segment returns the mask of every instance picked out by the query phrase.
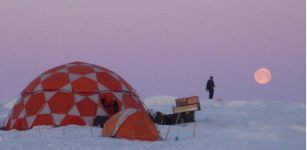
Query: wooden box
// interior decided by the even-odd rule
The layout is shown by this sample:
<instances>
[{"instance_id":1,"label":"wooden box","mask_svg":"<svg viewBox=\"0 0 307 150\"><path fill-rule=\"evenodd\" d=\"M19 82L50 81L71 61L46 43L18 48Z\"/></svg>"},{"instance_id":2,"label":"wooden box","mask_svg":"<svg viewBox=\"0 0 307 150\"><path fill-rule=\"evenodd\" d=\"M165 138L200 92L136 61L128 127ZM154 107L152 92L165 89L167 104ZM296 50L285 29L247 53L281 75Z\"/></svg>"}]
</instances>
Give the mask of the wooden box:
<instances>
[{"instance_id":1,"label":"wooden box","mask_svg":"<svg viewBox=\"0 0 307 150\"><path fill-rule=\"evenodd\" d=\"M198 96L195 96L187 98L187 102L188 106L190 104L198 104L199 103Z\"/></svg>"},{"instance_id":2,"label":"wooden box","mask_svg":"<svg viewBox=\"0 0 307 150\"><path fill-rule=\"evenodd\" d=\"M199 103L198 96L191 96L193 97L184 98L180 98L175 100L176 102L176 106L183 106L193 104L195 104Z\"/></svg>"},{"instance_id":3,"label":"wooden box","mask_svg":"<svg viewBox=\"0 0 307 150\"><path fill-rule=\"evenodd\" d=\"M173 107L173 112L176 113L187 112L192 111L196 111L200 110L200 105L198 102L197 104L193 104L182 106Z\"/></svg>"},{"instance_id":4,"label":"wooden box","mask_svg":"<svg viewBox=\"0 0 307 150\"><path fill-rule=\"evenodd\" d=\"M183 106L187 105L187 102L186 98L182 98L174 100L176 101L176 106Z\"/></svg>"}]
</instances>

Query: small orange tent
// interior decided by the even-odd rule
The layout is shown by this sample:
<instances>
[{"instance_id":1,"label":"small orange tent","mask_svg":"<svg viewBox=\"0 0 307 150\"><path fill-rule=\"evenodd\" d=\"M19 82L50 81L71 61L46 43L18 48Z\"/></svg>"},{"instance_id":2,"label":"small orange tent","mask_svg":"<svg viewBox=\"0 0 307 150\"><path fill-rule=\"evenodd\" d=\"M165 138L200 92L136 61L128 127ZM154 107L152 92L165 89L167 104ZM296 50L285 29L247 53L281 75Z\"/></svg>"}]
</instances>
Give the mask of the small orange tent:
<instances>
[{"instance_id":1,"label":"small orange tent","mask_svg":"<svg viewBox=\"0 0 307 150\"><path fill-rule=\"evenodd\" d=\"M102 136L107 137L123 138L131 140L136 140L155 141L160 140L159 132L158 131L156 127L150 118L147 114L143 112L133 108L129 108L127 109L119 112L111 117L104 125L104 127L102 131Z\"/></svg>"}]
</instances>

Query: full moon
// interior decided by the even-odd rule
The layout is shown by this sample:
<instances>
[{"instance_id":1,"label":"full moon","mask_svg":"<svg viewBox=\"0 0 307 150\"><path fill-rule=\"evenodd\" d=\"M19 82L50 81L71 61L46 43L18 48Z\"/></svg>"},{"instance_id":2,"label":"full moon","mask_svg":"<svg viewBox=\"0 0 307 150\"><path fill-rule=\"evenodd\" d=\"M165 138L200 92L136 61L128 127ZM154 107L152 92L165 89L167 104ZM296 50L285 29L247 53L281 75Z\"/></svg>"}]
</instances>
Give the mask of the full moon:
<instances>
[{"instance_id":1,"label":"full moon","mask_svg":"<svg viewBox=\"0 0 307 150\"><path fill-rule=\"evenodd\" d=\"M263 85L269 83L272 78L272 76L270 70L266 68L260 68L255 72L254 77L257 83Z\"/></svg>"}]
</instances>

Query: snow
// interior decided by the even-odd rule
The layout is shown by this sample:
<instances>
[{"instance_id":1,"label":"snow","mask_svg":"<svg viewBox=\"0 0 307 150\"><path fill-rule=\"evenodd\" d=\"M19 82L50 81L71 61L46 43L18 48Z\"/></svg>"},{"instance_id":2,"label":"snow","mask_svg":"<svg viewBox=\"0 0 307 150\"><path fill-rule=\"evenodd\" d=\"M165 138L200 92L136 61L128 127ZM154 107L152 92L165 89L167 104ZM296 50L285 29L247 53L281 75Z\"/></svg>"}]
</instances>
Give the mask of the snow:
<instances>
[{"instance_id":1,"label":"snow","mask_svg":"<svg viewBox=\"0 0 307 150\"><path fill-rule=\"evenodd\" d=\"M202 110L195 113L196 121L196 134L193 138L193 131L194 123L189 123L172 126L164 125L157 125L160 131L162 137L166 137L167 130L170 129L169 135L165 141L154 142L132 141L121 139L106 138L100 137L101 129L99 128L84 126L82 127L73 125L69 126L55 128L44 126L36 127L27 131L18 131L14 130L8 131L0 131L0 149L11 150L21 149L32 150L96 150L105 149L136 150L146 149L147 150L170 150L200 149L213 150L269 150L273 149L284 150L301 150L306 148L306 122L305 117L306 107L305 103L299 103L255 100L249 101L245 100L229 101L225 100L221 101L213 101L206 99L202 99L201 104ZM147 107L155 111L160 111L166 113L171 113L171 108L175 105L174 101L175 97L169 96L156 96L143 100ZM0 104L0 116L2 121L6 117L14 103L13 100Z\"/></svg>"},{"instance_id":2,"label":"snow","mask_svg":"<svg viewBox=\"0 0 307 150\"><path fill-rule=\"evenodd\" d=\"M172 112L172 107L174 107L176 105L175 102L176 97L170 96L160 95L158 96L150 97L143 100L144 103L148 108L151 112L151 110L163 112L167 114L171 114Z\"/></svg>"}]
</instances>

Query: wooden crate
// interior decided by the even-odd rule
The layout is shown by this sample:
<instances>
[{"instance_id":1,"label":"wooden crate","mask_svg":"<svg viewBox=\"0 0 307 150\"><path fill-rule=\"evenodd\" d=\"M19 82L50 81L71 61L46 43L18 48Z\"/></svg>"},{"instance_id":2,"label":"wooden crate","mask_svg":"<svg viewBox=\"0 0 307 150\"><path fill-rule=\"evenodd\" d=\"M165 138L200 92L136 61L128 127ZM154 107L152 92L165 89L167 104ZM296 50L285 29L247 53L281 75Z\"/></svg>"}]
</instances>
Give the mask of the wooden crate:
<instances>
[{"instance_id":1,"label":"wooden crate","mask_svg":"<svg viewBox=\"0 0 307 150\"><path fill-rule=\"evenodd\" d=\"M198 102L197 104L193 104L182 106L173 107L173 113L179 113L183 112L196 111L200 110L200 105Z\"/></svg>"},{"instance_id":2,"label":"wooden crate","mask_svg":"<svg viewBox=\"0 0 307 150\"><path fill-rule=\"evenodd\" d=\"M195 96L187 98L187 102L188 106L190 104L198 104L199 102L198 96Z\"/></svg>"},{"instance_id":3,"label":"wooden crate","mask_svg":"<svg viewBox=\"0 0 307 150\"><path fill-rule=\"evenodd\" d=\"M176 106L183 106L192 104L196 104L200 102L199 101L198 96L191 96L193 97L184 98L180 98L175 100L176 102Z\"/></svg>"},{"instance_id":4,"label":"wooden crate","mask_svg":"<svg viewBox=\"0 0 307 150\"><path fill-rule=\"evenodd\" d=\"M186 98L182 98L174 100L176 101L176 106L183 106L187 105L187 102Z\"/></svg>"}]
</instances>

